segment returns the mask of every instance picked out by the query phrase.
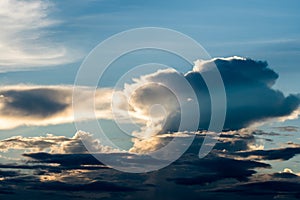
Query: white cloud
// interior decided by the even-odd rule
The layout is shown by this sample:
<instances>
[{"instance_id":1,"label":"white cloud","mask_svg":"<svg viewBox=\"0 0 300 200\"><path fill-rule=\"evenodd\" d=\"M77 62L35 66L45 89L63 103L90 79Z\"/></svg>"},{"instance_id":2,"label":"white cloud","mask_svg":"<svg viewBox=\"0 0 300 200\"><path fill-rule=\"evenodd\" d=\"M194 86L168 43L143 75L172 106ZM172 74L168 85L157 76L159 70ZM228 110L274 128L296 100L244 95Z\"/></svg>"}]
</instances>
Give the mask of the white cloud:
<instances>
[{"instance_id":1,"label":"white cloud","mask_svg":"<svg viewBox=\"0 0 300 200\"><path fill-rule=\"evenodd\" d=\"M231 57L217 57L210 60L199 60L199 59L194 62L193 72L202 72L210 69L210 66L214 67L215 66L212 62L213 60L213 62L217 60L231 61L234 60L244 60L245 62L246 58L241 57L237 56L233 56Z\"/></svg>"},{"instance_id":2,"label":"white cloud","mask_svg":"<svg viewBox=\"0 0 300 200\"><path fill-rule=\"evenodd\" d=\"M20 0L0 0L0 49L1 53L0 58L0 72L27 69L32 67L56 65L74 62L80 58L80 53L71 49L65 44L51 40L46 29L51 27L60 23L60 21L58 20L51 19L49 15L54 5L46 1L38 0L34 1L32 0L28 1Z\"/></svg>"},{"instance_id":3,"label":"white cloud","mask_svg":"<svg viewBox=\"0 0 300 200\"><path fill-rule=\"evenodd\" d=\"M298 119L300 115L300 107L299 107L290 114L285 116L278 117L262 120L258 122L255 122L248 127L250 127L254 129L255 129L263 125L268 124L272 124L277 122L281 122L281 123L286 121Z\"/></svg>"},{"instance_id":4,"label":"white cloud","mask_svg":"<svg viewBox=\"0 0 300 200\"><path fill-rule=\"evenodd\" d=\"M178 73L172 68L160 70L153 73L141 76L137 78L133 78L133 84L124 84L124 90L122 92L128 105L129 117L133 117L133 121L139 121L141 125L140 130L134 132L131 134L140 138L149 138L154 135L159 134L165 131L165 127L170 125L166 124L172 120L168 119L173 116L175 111L176 112L180 111L180 105L179 98L181 97L184 102L180 103L187 104L191 103L191 99L187 98L184 101L182 97L190 97L189 91L186 89L187 82L183 74ZM178 91L180 92L180 96L178 96ZM116 101L114 97L112 101Z\"/></svg>"},{"instance_id":5,"label":"white cloud","mask_svg":"<svg viewBox=\"0 0 300 200\"><path fill-rule=\"evenodd\" d=\"M64 154L89 153L88 152L83 144L88 145L91 150L96 153L100 153L117 152L118 150L112 148L107 146L102 145L98 139L94 138L92 134L82 131L78 131L74 136L70 138L65 136L57 136L50 134L45 135L47 136L28 137L18 136L11 137L0 141L0 152L7 152L11 150L24 150L28 153L41 152L57 153Z\"/></svg>"},{"instance_id":6,"label":"white cloud","mask_svg":"<svg viewBox=\"0 0 300 200\"><path fill-rule=\"evenodd\" d=\"M286 173L294 173L291 169L287 168L286 168L281 172Z\"/></svg>"}]
</instances>

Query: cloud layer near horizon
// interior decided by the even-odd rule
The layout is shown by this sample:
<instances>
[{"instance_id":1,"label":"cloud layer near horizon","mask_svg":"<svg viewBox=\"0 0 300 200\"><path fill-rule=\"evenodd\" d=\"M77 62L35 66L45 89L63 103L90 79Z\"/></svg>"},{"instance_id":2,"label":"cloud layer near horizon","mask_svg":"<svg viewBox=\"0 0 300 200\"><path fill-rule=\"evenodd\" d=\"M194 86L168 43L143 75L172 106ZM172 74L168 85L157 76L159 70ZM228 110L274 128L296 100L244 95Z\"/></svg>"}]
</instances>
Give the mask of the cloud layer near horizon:
<instances>
[{"instance_id":1,"label":"cloud layer near horizon","mask_svg":"<svg viewBox=\"0 0 300 200\"><path fill-rule=\"evenodd\" d=\"M172 199L182 199L187 192L192 200L200 197L206 199L235 199L243 197L244 199L272 199L280 197L284 194L286 199L295 199L299 197L299 191L300 179L298 174L287 167L281 171L273 171L268 161L276 159L287 160L300 153L300 146L256 150L252 145L256 143L255 132L248 130L223 132L219 141L209 155L202 159L198 159L198 150L205 134L199 133L185 133L189 134L196 134L194 142L181 158L165 168L150 173L134 174L123 173L104 165L83 149L78 137L82 136L93 143L89 133L79 132L72 137L50 135L43 137L14 137L0 141L0 150L9 156L9 151L24 150L24 157L17 162L14 160L0 165L0 197L13 198L35 194L39 197L48 196L67 199L75 197L97 199L105 197L112 199L120 199L120 197L128 199L152 199L156 197L172 197ZM127 152L115 152L98 149L100 157L110 157L117 162L121 159L126 159L131 163L133 168L139 161L147 162L147 158L142 154L134 154ZM175 136L171 134L165 134L160 136L163 143L174 137L182 137L182 135ZM258 131L260 135L273 137L272 134ZM266 173L257 173L261 168ZM50 149L54 150L51 154Z\"/></svg>"}]
</instances>

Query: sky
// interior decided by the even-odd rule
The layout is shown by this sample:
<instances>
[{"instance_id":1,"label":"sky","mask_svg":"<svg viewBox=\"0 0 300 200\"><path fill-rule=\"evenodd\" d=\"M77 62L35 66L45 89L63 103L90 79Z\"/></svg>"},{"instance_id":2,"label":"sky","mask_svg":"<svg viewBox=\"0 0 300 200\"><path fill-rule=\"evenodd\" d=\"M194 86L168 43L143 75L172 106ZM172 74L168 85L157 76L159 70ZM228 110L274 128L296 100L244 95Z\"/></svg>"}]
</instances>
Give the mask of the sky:
<instances>
[{"instance_id":1,"label":"sky","mask_svg":"<svg viewBox=\"0 0 300 200\"><path fill-rule=\"evenodd\" d=\"M300 197L300 168L299 163L300 145L299 106L300 102L299 77L300 50L299 1L294 0L282 1L236 1L190 1L86 0L35 0L1 0L0 5L0 119L0 198L15 199L26 196L36 199L180 199L188 197L192 199L230 199L235 198L256 199L296 199ZM195 60L187 60L173 52L160 49L146 48L129 52L112 61L106 69L102 65L110 55L117 54L131 45L151 44L156 41L155 45L171 47ZM92 81L94 77L99 78L94 86L81 84ZM91 66L91 70L83 78L79 75ZM201 45L194 48L195 41ZM131 28L136 30L131 37ZM103 69L101 80L98 76Z\"/></svg>"}]
</instances>

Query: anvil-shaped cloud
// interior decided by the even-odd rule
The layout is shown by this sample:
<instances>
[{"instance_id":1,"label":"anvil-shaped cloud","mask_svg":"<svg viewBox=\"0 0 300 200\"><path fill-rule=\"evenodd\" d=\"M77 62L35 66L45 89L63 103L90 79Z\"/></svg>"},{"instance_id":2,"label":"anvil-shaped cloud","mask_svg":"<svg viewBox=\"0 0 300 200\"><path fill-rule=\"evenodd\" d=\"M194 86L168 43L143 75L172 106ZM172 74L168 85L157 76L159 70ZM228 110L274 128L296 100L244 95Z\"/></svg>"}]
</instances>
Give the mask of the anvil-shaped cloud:
<instances>
[{"instance_id":1,"label":"anvil-shaped cloud","mask_svg":"<svg viewBox=\"0 0 300 200\"><path fill-rule=\"evenodd\" d=\"M194 90L197 95L200 113L199 130L207 130L211 117L211 101L209 92L206 84L201 75L212 68L210 66L215 64L219 70L224 83L227 99L227 113L224 128L224 130L234 130L243 128L258 123L273 119L283 120L287 118L297 117L299 113L298 107L300 102L299 96L295 95L284 96L282 92L272 88L279 76L272 69L268 68L267 62L257 61L248 58L234 57L225 58L217 58L205 61L197 60L192 71L187 72L184 76ZM160 70L154 73L143 76L138 79L134 79L135 83L130 85L125 85L125 91L131 90L135 90L130 100L130 106L136 109L140 113L148 113L151 105L160 104L166 109L167 117L160 132L164 133L169 132L177 132L180 121L180 107L175 95L167 91L165 87L146 83L168 82L168 85L172 85L177 88L181 88L181 82L177 81L178 73L174 70L167 69L165 70ZM187 104L194 99L187 99L185 103ZM187 92L182 89L182 93Z\"/></svg>"}]
</instances>

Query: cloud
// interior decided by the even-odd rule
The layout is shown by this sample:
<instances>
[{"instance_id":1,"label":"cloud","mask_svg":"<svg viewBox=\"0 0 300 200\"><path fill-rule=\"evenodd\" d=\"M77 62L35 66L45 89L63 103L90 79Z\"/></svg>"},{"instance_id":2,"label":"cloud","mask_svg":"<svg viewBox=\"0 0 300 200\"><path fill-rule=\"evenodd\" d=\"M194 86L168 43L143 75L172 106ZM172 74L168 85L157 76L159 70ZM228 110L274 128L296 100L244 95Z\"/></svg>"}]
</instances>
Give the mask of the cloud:
<instances>
[{"instance_id":1,"label":"cloud","mask_svg":"<svg viewBox=\"0 0 300 200\"><path fill-rule=\"evenodd\" d=\"M74 136L70 138L65 136L55 136L51 134L47 134L46 136L30 137L16 136L2 140L0 142L0 152L7 152L11 150L22 150L28 153L41 152L57 153L64 154L62 153L69 154L77 154L88 153L88 152L84 145L89 145L90 149L97 153L117 152L117 151L107 146L102 145L99 140L95 139L92 134L81 131L78 131Z\"/></svg>"},{"instance_id":2,"label":"cloud","mask_svg":"<svg viewBox=\"0 0 300 200\"><path fill-rule=\"evenodd\" d=\"M272 88L279 75L269 68L266 62L260 61L255 61L251 59L233 56L235 57L219 58L204 61L196 60L193 70L182 75L174 70L170 69L159 70L153 73L144 75L133 79L133 83L124 85L124 90L117 93L124 98L117 98L119 104L115 105L118 108L128 108L129 117L140 120L141 129L130 133L137 138L133 138L133 146L129 151L133 153L143 153L155 151L168 143L173 137L160 137L170 132L174 134L178 131L180 121L182 118L180 105L190 105L195 101L199 103L200 117L200 121L195 121L193 116L187 114L189 121L198 124L198 131L207 130L210 122L211 114L211 102L208 89L200 73L208 73L211 65L216 64L223 78L227 99L227 110L224 130L237 130L272 120L283 120L297 118L299 113L299 105L300 101L297 95L290 95L286 97L279 91ZM227 143L217 144L217 147L225 149L224 146L245 150L249 148L252 150L263 150L265 145L251 144L247 141L254 140L253 133L248 138L244 137L244 140L236 140L227 135L228 139ZM183 97L189 97L189 91L185 88L183 79L191 85L197 97L192 98L181 98ZM173 91L179 91L181 96L179 103L178 95ZM262 132L257 131L256 134L262 134ZM153 113L154 108L156 108L155 115ZM233 152L239 149L231 149ZM227 136L222 134L223 139ZM190 127L186 126L188 132ZM189 114L193 110L188 110ZM233 145L236 141L237 145Z\"/></svg>"},{"instance_id":3,"label":"cloud","mask_svg":"<svg viewBox=\"0 0 300 200\"><path fill-rule=\"evenodd\" d=\"M195 65L193 72L189 72L186 76L199 95L204 89L198 83L202 81L197 73L199 70L199 65L204 69L214 62L220 71L225 87L227 99L227 113L224 128L227 129L238 129L246 127L257 121L289 115L299 107L299 98L294 95L284 96L282 92L273 89L271 89L279 75L269 68L267 62L257 61L247 58L232 57L230 58L216 58L209 61L204 61ZM202 124L205 127L207 125L200 122L200 128Z\"/></svg>"},{"instance_id":4,"label":"cloud","mask_svg":"<svg viewBox=\"0 0 300 200\"><path fill-rule=\"evenodd\" d=\"M174 115L175 111L177 118L177 112L180 108L180 106L176 95L172 89L168 88L168 85L178 89L183 96L186 92L186 88L182 84L182 79L186 80L178 73L174 70L170 69L160 70L154 73L145 75L138 78L134 78L132 84L124 84L124 90L117 91L117 94L124 96L123 97L122 105L116 101L122 98L119 97L113 98L113 108L121 108L125 110L126 106L129 114L127 117L129 117L135 122L139 122L141 125L141 130L133 131L133 136L148 138L158 133L164 133L164 126L169 126L170 120L166 119Z\"/></svg>"},{"instance_id":5,"label":"cloud","mask_svg":"<svg viewBox=\"0 0 300 200\"><path fill-rule=\"evenodd\" d=\"M236 186L223 189L215 190L215 192L235 193L239 194L243 196L252 195L252 199L254 195L256 199L267 199L265 198L274 199L280 198L283 199L298 199L299 197L299 193L296 188L300 188L300 183L298 182L284 181L285 180L277 181L273 180L269 180L267 181L259 181L251 183L252 182L248 183L237 185Z\"/></svg>"},{"instance_id":6,"label":"cloud","mask_svg":"<svg viewBox=\"0 0 300 200\"><path fill-rule=\"evenodd\" d=\"M19 175L19 173L15 171L0 171L0 178L11 177L13 177Z\"/></svg>"},{"instance_id":7,"label":"cloud","mask_svg":"<svg viewBox=\"0 0 300 200\"><path fill-rule=\"evenodd\" d=\"M235 179L239 181L247 181L249 177L257 172L251 169L256 168L267 168L271 167L267 164L254 161L246 160L238 160L231 158L220 157L216 155L211 154L211 155L203 159L195 160L191 163L190 157L186 160L184 160L188 158L183 158L183 161L179 159L179 162L190 162L191 165L199 168L202 172L201 176L196 176L188 177L183 174L179 174L176 176L182 176L177 178L169 179L170 181L174 181L178 184L187 185L203 185L214 182L219 180L231 178ZM201 169L204 168L205 170Z\"/></svg>"},{"instance_id":8,"label":"cloud","mask_svg":"<svg viewBox=\"0 0 300 200\"><path fill-rule=\"evenodd\" d=\"M180 106L185 106L186 117L192 118L189 114L196 111L191 109L192 105L196 105L195 101L199 104L200 116L200 121L188 120L185 130L192 131L193 124L198 125L198 130L206 130L210 122L211 112L211 101L207 87L200 73L206 73L210 70L210 66L215 63L221 73L225 87L227 99L227 111L224 130L234 130L243 128L270 120L283 120L297 118L300 110L298 106L300 101L297 95L290 95L286 97L279 91L272 88L279 76L268 67L266 62L252 60L248 58L235 57L219 58L203 61L196 61L193 70L183 75L171 69L159 70L153 73L134 78L132 84L125 84L123 90L115 90L108 88L97 89L95 101L96 105L95 114L98 119L118 119L126 123L133 122L139 124L139 129L131 131L132 135L139 137L150 137L159 134L178 131L182 113ZM71 107L72 95L72 86L22 86L9 86L0 88L0 121L4 124L0 129L9 129L24 125L44 125L74 122L73 111ZM82 86L76 107L77 111L76 120L90 119L94 118L88 110L88 106L93 103L93 90ZM189 90L195 91L196 96L192 97ZM192 88L186 87L189 82ZM180 92L180 100L177 98Z\"/></svg>"},{"instance_id":9,"label":"cloud","mask_svg":"<svg viewBox=\"0 0 300 200\"><path fill-rule=\"evenodd\" d=\"M54 191L60 190L65 192L68 191L79 191L77 190L84 191L103 192L132 192L137 190L138 189L127 187L129 186L124 186L110 182L100 181L96 181L91 183L85 184L66 184L66 183L51 181L53 182L47 182L40 184L37 186L31 188L31 189L38 190L56 190Z\"/></svg>"},{"instance_id":10,"label":"cloud","mask_svg":"<svg viewBox=\"0 0 300 200\"><path fill-rule=\"evenodd\" d=\"M227 99L227 109L224 130L235 130L247 127L273 119L282 120L297 118L299 114L299 108L300 98L296 95L292 95L285 96L282 92L272 88L279 76L273 70L269 68L267 62L253 60L249 58L243 58L235 56L226 58L216 58L209 60L200 60L196 61L193 70L188 72L184 75L185 79L191 84L197 96L201 118L199 122L199 130L207 130L210 121L211 113L211 101L208 89L200 73L207 73L211 70L210 66L215 64L220 71L225 87ZM125 90L135 90L136 94L130 104L133 109L137 108L140 113L147 113L150 107L160 101L166 111L162 114L166 115L161 131L155 131L165 133L169 131L176 132L181 118L178 103L174 94L168 94L163 87L154 87L152 83L164 83L169 86L170 85L182 92L183 94L189 92L183 89L182 82L176 77L183 76L170 69L160 70L154 73L142 76L134 80L134 84L125 86ZM181 103L186 104L192 103L186 99ZM167 99L170 103L166 105ZM142 100L147 98L147 101Z\"/></svg>"},{"instance_id":11,"label":"cloud","mask_svg":"<svg viewBox=\"0 0 300 200\"><path fill-rule=\"evenodd\" d=\"M122 198L131 199L144 199L163 198L182 199L184 194L189 194L190 199L228 199L237 198L246 195L245 199L254 197L273 199L285 194L287 199L295 199L299 193L299 186L300 180L297 174L288 169L278 172L272 172L271 165L266 162L274 157L266 156L259 160L253 160L249 157L257 156L257 151L248 147L256 141L251 130L245 130L229 131L221 133L220 141L216 145L213 151L204 158L199 159L198 154L199 147L203 141L206 132L167 134L155 135L161 139L163 144L168 142L173 137L186 137L190 134L195 134L195 139L193 143L183 156L170 165L160 170L141 174L130 174L114 170L98 161L94 156L77 148L77 139L79 135L90 138L88 133L79 133L71 138L60 136L49 136L42 138L37 137L27 138L23 137L21 141L11 146L11 151L14 146L18 149L20 144L29 149L35 145L36 151L24 153L24 158L17 163L4 164L0 165L1 169L8 171L0 174L1 182L0 191L6 191L10 194L3 194L8 198L16 198L20 195L25 196L37 193L39 197L51 194L51 197L70 199L75 197L97 199L101 198L118 199ZM146 155L127 152L106 152L97 155L110 158L117 163L126 157L128 162L135 163L147 162ZM46 153L42 151L48 148L53 149L59 148L64 150L65 143L72 146L74 144L75 149L69 148L66 152L56 153ZM287 150L283 158L295 156L294 152ZM251 156L245 157L238 155L246 152ZM264 151L264 155L274 154L268 151ZM49 142L53 145L43 143L41 141ZM272 149L274 153L278 149ZM12 170L18 170L15 174ZM9 139L6 144L10 144ZM267 170L271 172L266 174Z\"/></svg>"},{"instance_id":12,"label":"cloud","mask_svg":"<svg viewBox=\"0 0 300 200\"><path fill-rule=\"evenodd\" d=\"M257 158L269 160L288 160L298 154L300 154L300 147L286 147L288 148L283 148L267 150L257 150L246 152L238 152L234 154L243 157L250 157L250 156L254 157L256 156Z\"/></svg>"},{"instance_id":13,"label":"cloud","mask_svg":"<svg viewBox=\"0 0 300 200\"><path fill-rule=\"evenodd\" d=\"M273 128L283 132L298 132L299 131L299 127L293 126L283 126L279 127L275 127Z\"/></svg>"},{"instance_id":14,"label":"cloud","mask_svg":"<svg viewBox=\"0 0 300 200\"><path fill-rule=\"evenodd\" d=\"M259 135L260 137L260 135L265 136L278 136L282 134L278 133L272 132L267 132L260 130L256 130L252 133L255 135Z\"/></svg>"},{"instance_id":15,"label":"cloud","mask_svg":"<svg viewBox=\"0 0 300 200\"><path fill-rule=\"evenodd\" d=\"M0 129L4 130L13 128L24 125L29 126L44 126L54 124L70 123L74 121L72 105L72 94L73 86L52 86L30 85L14 85L12 86L5 86L0 88L0 122L1 124ZM96 108L96 118L112 119L111 106L110 104L111 100L112 91L109 89L102 88L104 89L97 89L95 98ZM86 113L87 102L93 98L93 90L86 88L81 88L82 90L80 98L81 100L77 106L80 110L80 116L77 116L76 120L85 120L94 117Z\"/></svg>"},{"instance_id":16,"label":"cloud","mask_svg":"<svg viewBox=\"0 0 300 200\"><path fill-rule=\"evenodd\" d=\"M38 153L27 153L22 155L26 157L33 159L39 162L39 163L58 164L59 166L66 167L71 167L71 169L80 167L83 165L102 165L102 167L104 167L102 163L98 161L95 157L90 154L85 154L88 152L80 153L70 153L64 154L66 153L56 154L52 154L40 152Z\"/></svg>"},{"instance_id":17,"label":"cloud","mask_svg":"<svg viewBox=\"0 0 300 200\"><path fill-rule=\"evenodd\" d=\"M66 103L70 100L66 98L71 95L66 91L43 88L41 89L37 88L36 89L22 90L16 91L18 90L2 91L2 98L4 101L4 105L1 114L8 116L20 116L24 117L29 116L39 118L44 118L55 115L57 113L62 112L68 107L68 103Z\"/></svg>"},{"instance_id":18,"label":"cloud","mask_svg":"<svg viewBox=\"0 0 300 200\"><path fill-rule=\"evenodd\" d=\"M21 69L29 69L36 66L45 66L65 64L73 62L81 58L80 52L73 50L64 43L51 40L51 36L48 29L62 22L50 17L51 12L54 8L54 4L47 1L39 0L35 1L4 0L0 2L0 42L1 44L0 49L1 53L0 58L0 72L20 70Z\"/></svg>"}]
</instances>

